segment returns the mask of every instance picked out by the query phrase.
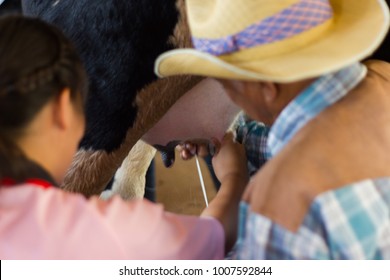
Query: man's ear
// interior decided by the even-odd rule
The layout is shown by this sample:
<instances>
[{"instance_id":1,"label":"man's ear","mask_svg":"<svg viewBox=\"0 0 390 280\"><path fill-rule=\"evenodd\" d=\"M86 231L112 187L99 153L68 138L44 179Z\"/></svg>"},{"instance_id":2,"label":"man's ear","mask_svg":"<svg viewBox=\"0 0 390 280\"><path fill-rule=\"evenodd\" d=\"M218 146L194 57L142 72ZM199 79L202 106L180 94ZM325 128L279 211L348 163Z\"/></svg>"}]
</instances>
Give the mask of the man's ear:
<instances>
[{"instance_id":1,"label":"man's ear","mask_svg":"<svg viewBox=\"0 0 390 280\"><path fill-rule=\"evenodd\" d=\"M53 107L53 119L56 126L61 129L67 129L70 125L72 110L72 104L70 90L68 89L63 89L57 97L56 97L54 106Z\"/></svg>"},{"instance_id":2,"label":"man's ear","mask_svg":"<svg viewBox=\"0 0 390 280\"><path fill-rule=\"evenodd\" d=\"M261 82L261 88L264 98L265 102L270 106L277 100L279 93L277 86L274 83L270 82Z\"/></svg>"}]
</instances>

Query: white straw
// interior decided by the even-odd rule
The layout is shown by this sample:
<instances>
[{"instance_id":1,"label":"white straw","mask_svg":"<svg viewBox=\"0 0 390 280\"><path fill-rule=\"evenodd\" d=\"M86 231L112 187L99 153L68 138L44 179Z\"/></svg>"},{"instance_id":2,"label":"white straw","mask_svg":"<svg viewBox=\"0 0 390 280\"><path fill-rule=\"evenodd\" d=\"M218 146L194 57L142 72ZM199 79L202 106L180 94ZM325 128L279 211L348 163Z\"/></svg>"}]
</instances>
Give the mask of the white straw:
<instances>
[{"instance_id":1,"label":"white straw","mask_svg":"<svg viewBox=\"0 0 390 280\"><path fill-rule=\"evenodd\" d=\"M196 163L197 167L200 180L201 185L204 198L205 199L206 207L208 207L208 201L205 187L204 182L203 175L202 177L202 172L200 166L199 160L197 154L195 158L196 159Z\"/></svg>"}]
</instances>

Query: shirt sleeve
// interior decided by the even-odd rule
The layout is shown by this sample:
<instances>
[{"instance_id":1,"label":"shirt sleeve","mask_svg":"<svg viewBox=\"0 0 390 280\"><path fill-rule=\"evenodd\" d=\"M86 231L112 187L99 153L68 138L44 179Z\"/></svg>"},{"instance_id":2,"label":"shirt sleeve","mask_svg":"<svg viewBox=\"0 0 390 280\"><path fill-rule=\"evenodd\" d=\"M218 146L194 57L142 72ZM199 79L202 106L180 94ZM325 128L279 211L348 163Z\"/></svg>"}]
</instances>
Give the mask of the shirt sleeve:
<instances>
[{"instance_id":1,"label":"shirt sleeve","mask_svg":"<svg viewBox=\"0 0 390 280\"><path fill-rule=\"evenodd\" d=\"M267 151L267 144L268 136L270 128L266 126L262 123L252 120L243 114L241 114L237 121L236 128L236 140L245 146L245 148L248 160L248 169L251 176L258 171L262 166L270 157Z\"/></svg>"},{"instance_id":2,"label":"shirt sleeve","mask_svg":"<svg viewBox=\"0 0 390 280\"><path fill-rule=\"evenodd\" d=\"M165 212L162 206L145 200L137 200L129 202L124 201L117 196L107 203L94 199L90 203L98 210L97 215L107 227L109 227L116 239L119 245L128 259L222 259L224 256L224 234L222 226L216 219L191 216L179 215Z\"/></svg>"}]
</instances>

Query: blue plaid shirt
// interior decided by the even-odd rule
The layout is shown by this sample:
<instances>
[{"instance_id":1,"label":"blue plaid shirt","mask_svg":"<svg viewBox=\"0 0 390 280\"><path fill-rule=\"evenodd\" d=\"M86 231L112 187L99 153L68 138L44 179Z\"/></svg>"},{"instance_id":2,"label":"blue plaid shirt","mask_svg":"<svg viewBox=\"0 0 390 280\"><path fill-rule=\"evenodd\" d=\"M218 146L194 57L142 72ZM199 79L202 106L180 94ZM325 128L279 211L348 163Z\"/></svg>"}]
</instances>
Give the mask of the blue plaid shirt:
<instances>
[{"instance_id":1,"label":"blue plaid shirt","mask_svg":"<svg viewBox=\"0 0 390 280\"><path fill-rule=\"evenodd\" d=\"M242 202L240 206L239 231L238 240L231 256L238 259L390 259L390 178L380 178L354 183L344 187L323 193L316 197L297 232L291 232L261 214L251 212L247 203ZM257 164L257 168L269 158L276 155L301 128L326 108L341 99L365 77L367 71L364 65L358 63L337 72L320 77L289 104L282 112L270 130L263 125L249 121L242 121L237 130L238 139L244 143L249 154L249 160Z\"/></svg>"},{"instance_id":2,"label":"blue plaid shirt","mask_svg":"<svg viewBox=\"0 0 390 280\"><path fill-rule=\"evenodd\" d=\"M270 128L256 121L251 120L244 114L240 114L236 126L236 141L243 144L245 148L248 161L248 168L250 175L252 175L257 172L260 168L270 157L270 155L267 151L267 145L268 135L270 131Z\"/></svg>"}]
</instances>

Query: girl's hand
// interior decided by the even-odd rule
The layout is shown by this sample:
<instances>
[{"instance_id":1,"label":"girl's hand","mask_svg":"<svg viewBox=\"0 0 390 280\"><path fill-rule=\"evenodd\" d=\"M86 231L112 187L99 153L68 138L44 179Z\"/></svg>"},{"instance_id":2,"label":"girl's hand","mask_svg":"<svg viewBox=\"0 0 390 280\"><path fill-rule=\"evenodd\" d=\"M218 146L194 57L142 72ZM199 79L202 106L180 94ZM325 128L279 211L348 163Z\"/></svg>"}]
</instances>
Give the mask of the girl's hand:
<instances>
[{"instance_id":1,"label":"girl's hand","mask_svg":"<svg viewBox=\"0 0 390 280\"><path fill-rule=\"evenodd\" d=\"M226 251L229 251L235 243L237 236L238 210L238 206L241 198L249 179L246 160L245 150L242 145L233 141L233 133L226 134L221 144L218 144L218 148L216 153L213 158L213 164L214 170L221 184L220 188L215 197L210 203L208 208L205 209L202 213L203 216L211 216L219 220L224 227L226 239Z\"/></svg>"}]
</instances>

